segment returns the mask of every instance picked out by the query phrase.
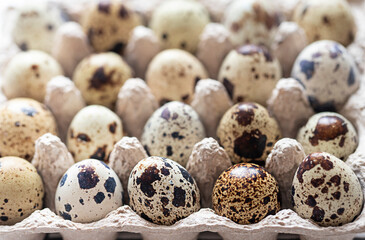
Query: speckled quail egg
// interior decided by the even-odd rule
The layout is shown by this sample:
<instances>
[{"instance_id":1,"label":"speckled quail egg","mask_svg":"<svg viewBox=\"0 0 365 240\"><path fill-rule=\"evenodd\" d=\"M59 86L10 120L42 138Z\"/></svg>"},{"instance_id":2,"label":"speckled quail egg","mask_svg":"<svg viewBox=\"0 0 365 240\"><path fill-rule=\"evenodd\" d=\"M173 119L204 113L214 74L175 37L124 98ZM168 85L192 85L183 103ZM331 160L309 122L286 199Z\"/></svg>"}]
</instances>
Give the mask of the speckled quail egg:
<instances>
[{"instance_id":1,"label":"speckled quail egg","mask_svg":"<svg viewBox=\"0 0 365 240\"><path fill-rule=\"evenodd\" d=\"M172 49L168 50L164 50L154 57L149 66L146 73L146 81L152 92L161 105L169 101L182 101L189 104L193 98L196 83L201 79L204 79L208 77L205 68L197 58L191 54L185 51L176 49Z\"/></svg>"},{"instance_id":2,"label":"speckled quail egg","mask_svg":"<svg viewBox=\"0 0 365 240\"><path fill-rule=\"evenodd\" d=\"M24 159L16 157L4 157L0 159L0 202L0 225L11 225L19 222L31 215L34 211L42 209L44 192L42 179L33 165Z\"/></svg>"},{"instance_id":3,"label":"speckled quail egg","mask_svg":"<svg viewBox=\"0 0 365 240\"><path fill-rule=\"evenodd\" d=\"M34 2L28 1L16 9L14 24L12 31L12 37L14 41L19 47L20 49L24 51L32 49L36 49L50 53L52 49L56 32L59 26L61 26L68 18L62 10L50 2L40 1Z\"/></svg>"},{"instance_id":4,"label":"speckled quail egg","mask_svg":"<svg viewBox=\"0 0 365 240\"><path fill-rule=\"evenodd\" d=\"M122 55L124 49L128 42L130 33L136 26L141 24L141 20L137 13L133 11L126 5L126 1L116 0L99 0L89 6L85 14L82 25L92 47L98 52L112 51Z\"/></svg>"},{"instance_id":5,"label":"speckled quail egg","mask_svg":"<svg viewBox=\"0 0 365 240\"><path fill-rule=\"evenodd\" d=\"M301 218L309 219L322 226L339 226L353 221L360 213L363 207L363 193L358 179L355 174L349 166L341 160L330 154L323 152L309 154L299 166L292 183L292 202L295 210Z\"/></svg>"},{"instance_id":6,"label":"speckled quail egg","mask_svg":"<svg viewBox=\"0 0 365 240\"><path fill-rule=\"evenodd\" d=\"M314 110L318 112L323 111L335 111L341 108L351 94L357 90L360 82L360 75L352 57L342 45L333 41L327 40L320 40L322 41L315 42L305 48L296 59L292 71L291 76L302 84L305 89L304 94L307 96L310 103Z\"/></svg>"},{"instance_id":7,"label":"speckled quail egg","mask_svg":"<svg viewBox=\"0 0 365 240\"><path fill-rule=\"evenodd\" d=\"M217 129L217 135L220 143L224 148L231 159L232 163L247 162L253 162L263 166L267 157L275 144L281 137L281 133L278 125L275 119L270 116L266 108L256 103L238 103L229 109L223 116Z\"/></svg>"},{"instance_id":8,"label":"speckled quail egg","mask_svg":"<svg viewBox=\"0 0 365 240\"><path fill-rule=\"evenodd\" d=\"M304 1L301 1L297 6L294 12L293 20L299 24L305 31L309 42L312 42L324 39L333 40L338 42L346 46L353 42L356 32L356 24L350 7L346 0L308 0Z\"/></svg>"},{"instance_id":9,"label":"speckled quail egg","mask_svg":"<svg viewBox=\"0 0 365 240\"><path fill-rule=\"evenodd\" d=\"M115 172L103 162L95 159L86 159L75 164L68 169L61 179L58 185L55 197L55 203L56 213L66 220L70 220L74 222L87 223L97 221L105 217L110 212L116 209L122 205L123 190L121 182Z\"/></svg>"},{"instance_id":10,"label":"speckled quail egg","mask_svg":"<svg viewBox=\"0 0 365 240\"><path fill-rule=\"evenodd\" d=\"M254 44L270 46L272 40L274 29L278 26L279 22L276 13L271 10L273 9L271 1L259 0L234 0L225 11L223 19L223 23L228 30L230 30L232 43L236 46L249 43Z\"/></svg>"},{"instance_id":11,"label":"speckled quail egg","mask_svg":"<svg viewBox=\"0 0 365 240\"><path fill-rule=\"evenodd\" d=\"M240 163L231 167L222 173L217 180L214 186L212 197L213 210L219 215L226 217L239 224L252 224L258 222L267 216L276 214L280 209L280 205L278 197L279 191L278 185L274 177L263 168L255 164L247 163Z\"/></svg>"},{"instance_id":12,"label":"speckled quail egg","mask_svg":"<svg viewBox=\"0 0 365 240\"><path fill-rule=\"evenodd\" d=\"M63 75L63 70L57 61L49 55L41 51L33 50L32 51L20 52L13 57L6 67L3 78L2 87L3 92L8 99L19 97L29 97L41 102L43 101L46 93L46 85L52 78L59 75Z\"/></svg>"},{"instance_id":13,"label":"speckled quail egg","mask_svg":"<svg viewBox=\"0 0 365 240\"><path fill-rule=\"evenodd\" d=\"M167 1L158 7L154 12L151 19L150 27L160 39L161 44L163 49L174 48L179 48L194 53L196 50L200 39L199 38L204 28L210 21L208 12L203 5L196 1L178 0Z\"/></svg>"},{"instance_id":14,"label":"speckled quail egg","mask_svg":"<svg viewBox=\"0 0 365 240\"><path fill-rule=\"evenodd\" d=\"M51 133L55 135L57 134L57 126L54 117L48 108L44 105L32 99L20 98L16 98L8 101L0 105L0 157L9 156L17 156L25 159L29 161L33 159L35 142L39 137L46 133Z\"/></svg>"},{"instance_id":15,"label":"speckled quail egg","mask_svg":"<svg viewBox=\"0 0 365 240\"><path fill-rule=\"evenodd\" d=\"M96 159L106 162L108 162L109 156L114 147L115 143L121 139L123 135L123 129L122 122L116 114L107 108L99 105L90 105L80 110L73 119L69 127L67 135L67 145L70 152L73 156L76 162L89 158Z\"/></svg>"},{"instance_id":16,"label":"speckled quail egg","mask_svg":"<svg viewBox=\"0 0 365 240\"><path fill-rule=\"evenodd\" d=\"M76 68L73 77L76 86L80 91L87 104L100 104L112 108L116 102L118 93L120 89L126 80L132 77L132 70L124 60L116 53L109 52L107 53L93 54L80 62Z\"/></svg>"},{"instance_id":17,"label":"speckled quail egg","mask_svg":"<svg viewBox=\"0 0 365 240\"><path fill-rule=\"evenodd\" d=\"M234 102L249 101L253 101L265 106L266 103L282 74L280 64L278 60L270 54L270 53L265 47L254 45L244 45L231 51L226 57L221 66L218 79L221 83L222 82L231 98Z\"/></svg>"},{"instance_id":18,"label":"speckled quail egg","mask_svg":"<svg viewBox=\"0 0 365 240\"><path fill-rule=\"evenodd\" d=\"M186 217L200 209L200 193L195 181L187 171L179 164L169 159L161 157L153 156L142 160L134 167L130 175L128 183L128 193L130 197L130 205L133 210L143 218L156 224L171 225L181 219Z\"/></svg>"},{"instance_id":19,"label":"speckled quail egg","mask_svg":"<svg viewBox=\"0 0 365 240\"><path fill-rule=\"evenodd\" d=\"M338 158L344 160L355 151L358 144L358 140L357 133L353 125L346 118L339 114L331 112L324 112L313 115L308 121L307 124L300 129L297 136L297 140L301 143L304 149L307 154L315 152L326 152L334 155Z\"/></svg>"},{"instance_id":20,"label":"speckled quail egg","mask_svg":"<svg viewBox=\"0 0 365 240\"><path fill-rule=\"evenodd\" d=\"M185 167L192 151L194 145L205 137L205 131L197 113L190 106L183 103L174 101L166 104L155 111L149 119L146 124L143 131L141 142L149 155L168 157L174 160Z\"/></svg>"}]
</instances>

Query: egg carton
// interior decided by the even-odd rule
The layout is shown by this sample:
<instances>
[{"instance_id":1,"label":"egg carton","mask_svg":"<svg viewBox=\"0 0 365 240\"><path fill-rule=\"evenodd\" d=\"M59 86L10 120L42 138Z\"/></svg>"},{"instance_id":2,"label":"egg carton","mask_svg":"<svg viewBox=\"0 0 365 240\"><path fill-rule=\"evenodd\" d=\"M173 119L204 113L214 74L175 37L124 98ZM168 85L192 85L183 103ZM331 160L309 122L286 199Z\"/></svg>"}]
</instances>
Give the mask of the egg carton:
<instances>
[{"instance_id":1,"label":"egg carton","mask_svg":"<svg viewBox=\"0 0 365 240\"><path fill-rule=\"evenodd\" d=\"M227 160L226 153L213 138L207 138L196 144L188 162L197 162L198 158L201 164L206 164L204 168L198 168L193 164L188 165L188 170L196 180L201 191L202 209L170 226L162 226L151 223L138 216L127 204L109 213L105 218L93 223L83 224L66 220L54 213L54 197L58 182L62 175L73 163L73 158L62 141L72 118L85 105L80 93L69 79L59 76L48 84L45 102L55 114L60 132L60 138L47 133L36 141L36 153L32 162L44 180L45 190L45 208L36 211L21 222L11 226L0 226L0 239L12 240L17 239L32 240L44 238L47 233L60 233L64 240L75 239L92 239L109 240L116 239L118 232L140 233L145 240L164 239L197 239L199 232L217 232L222 238L231 240L240 239L276 239L279 233L298 234L303 239L352 239L356 234L365 232L365 208L354 222L338 227L320 227L308 220L301 218L290 208L289 197L289 188L298 164L292 160L302 154L297 148L297 142L285 137L277 143L268 159L267 170L277 178L281 192L283 209L275 215L270 215L258 223L249 225L239 225L227 218L216 215L211 208L211 193L214 181L222 171L230 166L221 163ZM313 113L307 101L303 97L302 88L294 79L283 79L278 82L268 103L268 108L278 120L284 136L293 138L300 125L308 119ZM158 105L146 84L141 79L129 79L122 88L118 97L116 112L120 115L126 125L126 129L131 135L139 137L145 122ZM191 104L201 117L209 136L215 137L215 130L222 114L232 105L224 88L220 83L212 80L200 80L196 87L196 96ZM359 144L355 153L350 156L346 162L354 171L360 182L365 195L365 75L362 75L361 86L340 112L354 124L357 129L359 137ZM110 158L110 165L121 179L125 191L129 174L136 163L147 155L137 138L125 137L116 144ZM349 50L360 63L360 69L364 68L365 56L365 40L363 23L365 8L358 8L364 1L355 1L353 10L358 22L359 30L357 44L350 46ZM151 5L158 0L151 1L150 5L143 6L143 1L136 0L134 4L148 17ZM10 56L18 50L11 48L6 53ZM75 11L72 17L76 19L81 16ZM209 168L209 165L219 166L223 169ZM213 16L216 20L221 17L218 12ZM230 0L225 0L218 3L223 5ZM206 3L215 2L211 0L201 0ZM83 54L90 54L87 48ZM0 101L6 101L0 94ZM132 97L139 101L130 101Z\"/></svg>"}]
</instances>

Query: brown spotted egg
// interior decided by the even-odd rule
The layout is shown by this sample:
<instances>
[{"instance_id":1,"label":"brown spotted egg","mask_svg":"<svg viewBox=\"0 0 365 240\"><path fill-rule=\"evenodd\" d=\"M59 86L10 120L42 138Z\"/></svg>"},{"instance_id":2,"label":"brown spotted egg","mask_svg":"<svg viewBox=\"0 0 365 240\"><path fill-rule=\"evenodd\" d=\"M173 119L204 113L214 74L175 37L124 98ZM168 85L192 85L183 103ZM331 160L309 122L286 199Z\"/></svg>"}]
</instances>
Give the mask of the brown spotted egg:
<instances>
[{"instance_id":1,"label":"brown spotted egg","mask_svg":"<svg viewBox=\"0 0 365 240\"><path fill-rule=\"evenodd\" d=\"M55 135L57 134L57 126L54 117L48 108L43 104L32 99L24 98L17 98L8 101L0 105L0 156L17 156L25 159L29 161L33 159L35 142L39 137L46 133L51 133Z\"/></svg>"},{"instance_id":2,"label":"brown spotted egg","mask_svg":"<svg viewBox=\"0 0 365 240\"><path fill-rule=\"evenodd\" d=\"M70 220L74 222L87 223L97 221L105 217L110 212L122 206L123 190L121 182L115 172L103 162L95 159L87 159L77 163L70 167L60 180L55 197L55 203L56 213L66 220Z\"/></svg>"},{"instance_id":3,"label":"brown spotted egg","mask_svg":"<svg viewBox=\"0 0 365 240\"><path fill-rule=\"evenodd\" d=\"M295 79L304 86L304 94L308 99L313 109L318 112L327 111L335 111L340 109L346 102L349 97L353 93L358 89L360 80L360 75L353 58L341 44L328 40L321 40L311 44L304 49L297 58L293 66L291 77Z\"/></svg>"},{"instance_id":4,"label":"brown spotted egg","mask_svg":"<svg viewBox=\"0 0 365 240\"><path fill-rule=\"evenodd\" d=\"M234 102L253 101L263 105L265 105L272 92L282 75L280 63L265 47L256 45L244 45L231 51L224 60L220 69L218 80L223 83L229 95Z\"/></svg>"},{"instance_id":5,"label":"brown spotted egg","mask_svg":"<svg viewBox=\"0 0 365 240\"><path fill-rule=\"evenodd\" d=\"M358 144L358 139L356 131L353 125L346 118L339 114L331 112L323 112L314 115L308 120L307 124L300 129L297 136L297 140L301 143L304 149L307 154L315 152L326 152L334 155L342 160L346 160L348 156L354 152Z\"/></svg>"},{"instance_id":6,"label":"brown spotted egg","mask_svg":"<svg viewBox=\"0 0 365 240\"><path fill-rule=\"evenodd\" d=\"M122 122L116 114L107 108L99 105L91 105L84 108L78 112L70 124L67 136L67 145L70 152L73 156L76 162L87 158L102 160L100 161L108 162L109 156L114 147L115 143L121 139L123 135L123 131Z\"/></svg>"},{"instance_id":7,"label":"brown spotted egg","mask_svg":"<svg viewBox=\"0 0 365 240\"><path fill-rule=\"evenodd\" d=\"M293 180L292 187L292 202L295 210L301 218L309 219L317 224L321 226L339 226L353 221L360 213L363 207L363 194L360 183L355 174L349 166L341 160L330 154L323 152L309 154L299 166Z\"/></svg>"},{"instance_id":8,"label":"brown spotted egg","mask_svg":"<svg viewBox=\"0 0 365 240\"><path fill-rule=\"evenodd\" d=\"M224 148L231 159L232 163L247 162L254 162L263 165L267 157L270 153L274 145L281 137L281 133L278 125L275 119L271 117L266 109L262 106L256 103L238 103L229 109L222 118L217 129L217 135L220 143Z\"/></svg>"},{"instance_id":9,"label":"brown spotted egg","mask_svg":"<svg viewBox=\"0 0 365 240\"><path fill-rule=\"evenodd\" d=\"M11 225L19 222L31 215L34 211L42 209L43 202L44 190L42 179L33 165L24 159L16 157L4 157L0 159L0 225Z\"/></svg>"},{"instance_id":10,"label":"brown spotted egg","mask_svg":"<svg viewBox=\"0 0 365 240\"><path fill-rule=\"evenodd\" d=\"M128 193L130 197L130 205L133 210L143 218L153 223L165 225L171 225L181 219L186 217L200 209L200 193L195 181L184 167L174 161L161 157L153 156L141 160L133 169L130 175L128 185Z\"/></svg>"},{"instance_id":11,"label":"brown spotted egg","mask_svg":"<svg viewBox=\"0 0 365 240\"><path fill-rule=\"evenodd\" d=\"M146 124L143 131L141 142L149 155L168 157L174 160L185 167L194 146L194 145L205 137L205 131L197 113L190 106L180 102L175 101L166 104L155 111Z\"/></svg>"},{"instance_id":12,"label":"brown spotted egg","mask_svg":"<svg viewBox=\"0 0 365 240\"><path fill-rule=\"evenodd\" d=\"M226 217L239 224L252 224L258 222L267 216L275 214L280 210L280 205L278 197L279 191L279 187L274 177L263 168L255 164L247 163L242 163L240 164L236 164L225 171L220 175L215 184L212 197L213 209L218 215Z\"/></svg>"},{"instance_id":13,"label":"brown spotted egg","mask_svg":"<svg viewBox=\"0 0 365 240\"><path fill-rule=\"evenodd\" d=\"M113 0L109 1L101 0L93 2L85 12L83 24L84 30L88 37L90 43L96 52L101 52L112 51L119 54L123 54L124 49L128 42L130 33L136 26L141 24L140 16L126 5L125 1Z\"/></svg>"}]
</instances>

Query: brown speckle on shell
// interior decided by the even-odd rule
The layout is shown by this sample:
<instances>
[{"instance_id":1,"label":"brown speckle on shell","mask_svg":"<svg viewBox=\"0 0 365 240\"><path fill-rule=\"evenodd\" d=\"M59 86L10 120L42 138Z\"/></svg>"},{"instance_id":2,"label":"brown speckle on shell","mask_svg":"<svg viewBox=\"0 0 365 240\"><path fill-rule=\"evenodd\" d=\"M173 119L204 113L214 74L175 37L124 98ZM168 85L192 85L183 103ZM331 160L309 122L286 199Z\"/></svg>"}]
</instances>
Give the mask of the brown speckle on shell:
<instances>
[{"instance_id":1,"label":"brown speckle on shell","mask_svg":"<svg viewBox=\"0 0 365 240\"><path fill-rule=\"evenodd\" d=\"M313 133L315 135L309 139L310 143L314 146L318 145L318 140L327 141L332 140L340 136L341 136L345 135L348 131L347 125L344 121L344 120L336 116L324 116L319 119L317 123L316 127Z\"/></svg>"},{"instance_id":2,"label":"brown speckle on shell","mask_svg":"<svg viewBox=\"0 0 365 240\"><path fill-rule=\"evenodd\" d=\"M328 159L320 153L313 153L309 155L308 155L300 165L299 165L296 176L301 184L302 182L303 184L303 174L307 171L311 170L313 168L317 165L320 164L323 169L327 170L327 171L332 169L333 167L333 163Z\"/></svg>"}]
</instances>

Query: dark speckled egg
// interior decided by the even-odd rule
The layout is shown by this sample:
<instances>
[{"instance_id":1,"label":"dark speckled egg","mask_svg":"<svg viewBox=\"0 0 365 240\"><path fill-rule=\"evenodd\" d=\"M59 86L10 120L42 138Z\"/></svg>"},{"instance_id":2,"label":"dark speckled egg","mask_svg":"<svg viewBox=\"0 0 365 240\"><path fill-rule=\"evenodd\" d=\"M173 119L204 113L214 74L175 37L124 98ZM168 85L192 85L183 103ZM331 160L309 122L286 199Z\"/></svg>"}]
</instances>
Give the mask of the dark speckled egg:
<instances>
[{"instance_id":1,"label":"dark speckled egg","mask_svg":"<svg viewBox=\"0 0 365 240\"><path fill-rule=\"evenodd\" d=\"M116 209L122 205L123 188L119 178L113 170L103 162L95 159L87 159L77 163L70 167L60 180L55 197L55 201L56 213L66 220L70 220L74 222L87 223L97 221L105 217L110 212Z\"/></svg>"},{"instance_id":2,"label":"dark speckled egg","mask_svg":"<svg viewBox=\"0 0 365 240\"><path fill-rule=\"evenodd\" d=\"M234 164L242 162L254 162L260 165L264 165L266 158L270 153L274 145L281 137L281 132L275 119L271 117L266 109L258 103L238 103L229 109L223 116L217 129L217 134L220 143L224 148Z\"/></svg>"},{"instance_id":3,"label":"dark speckled egg","mask_svg":"<svg viewBox=\"0 0 365 240\"><path fill-rule=\"evenodd\" d=\"M130 197L130 205L133 210L143 218L153 223L165 225L171 225L181 219L186 217L200 209L200 193L195 181L187 171L179 164L167 158L153 156L142 160L135 166L130 175L128 186L128 193Z\"/></svg>"},{"instance_id":4,"label":"dark speckled egg","mask_svg":"<svg viewBox=\"0 0 365 240\"><path fill-rule=\"evenodd\" d=\"M351 95L353 93L358 89L360 80L360 75L353 58L348 52L346 48L340 44L336 42L328 40L321 40L308 45L300 54L297 58L293 66L291 77L297 80L304 88L304 93L313 108L316 112L331 111L339 110Z\"/></svg>"},{"instance_id":5,"label":"dark speckled egg","mask_svg":"<svg viewBox=\"0 0 365 240\"><path fill-rule=\"evenodd\" d=\"M317 224L321 226L339 226L353 221L361 212L363 205L363 193L358 179L355 174L349 166L341 160L334 156L324 152L314 153L307 156L299 166L293 180L292 187L292 202L295 210L301 218L309 219Z\"/></svg>"},{"instance_id":6,"label":"dark speckled egg","mask_svg":"<svg viewBox=\"0 0 365 240\"><path fill-rule=\"evenodd\" d=\"M239 224L252 224L258 222L269 215L276 214L280 209L280 204L278 199L279 187L274 177L263 168L257 165L248 163L241 163L231 167L222 173L217 180L214 187L212 196L213 208L218 215L226 217Z\"/></svg>"}]
</instances>

